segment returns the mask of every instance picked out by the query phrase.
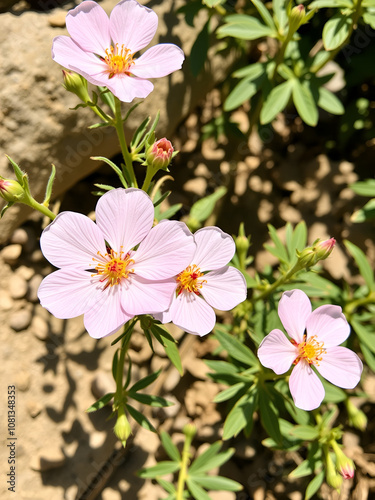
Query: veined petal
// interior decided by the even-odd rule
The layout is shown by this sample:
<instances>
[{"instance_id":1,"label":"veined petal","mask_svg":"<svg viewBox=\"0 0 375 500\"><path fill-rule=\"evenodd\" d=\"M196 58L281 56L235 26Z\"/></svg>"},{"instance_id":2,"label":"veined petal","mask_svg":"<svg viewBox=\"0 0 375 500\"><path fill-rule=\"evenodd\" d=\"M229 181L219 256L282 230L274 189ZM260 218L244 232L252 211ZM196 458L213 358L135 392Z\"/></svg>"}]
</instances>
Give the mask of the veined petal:
<instances>
[{"instance_id":1,"label":"veined petal","mask_svg":"<svg viewBox=\"0 0 375 500\"><path fill-rule=\"evenodd\" d=\"M173 298L171 305L169 309L170 316L174 324L189 333L203 336L211 332L215 325L216 319L215 313L211 306L202 298L194 294L184 291L177 297Z\"/></svg>"},{"instance_id":2,"label":"veined petal","mask_svg":"<svg viewBox=\"0 0 375 500\"><path fill-rule=\"evenodd\" d=\"M235 244L232 237L217 227L205 227L195 232L194 237L197 247L196 252L191 263L196 265L202 271L210 271L219 269L228 264L235 252Z\"/></svg>"},{"instance_id":3,"label":"veined petal","mask_svg":"<svg viewBox=\"0 0 375 500\"><path fill-rule=\"evenodd\" d=\"M69 11L66 17L66 27L73 40L85 51L100 55L105 57L105 49L109 49L111 42L109 27L109 19L103 8L95 2L90 0L86 0L75 8Z\"/></svg>"},{"instance_id":4,"label":"veined petal","mask_svg":"<svg viewBox=\"0 0 375 500\"><path fill-rule=\"evenodd\" d=\"M273 370L278 375L282 374L288 371L291 365L298 355L298 350L287 338L281 330L275 329L270 332L262 341L258 349L257 355L262 365Z\"/></svg>"},{"instance_id":5,"label":"veined petal","mask_svg":"<svg viewBox=\"0 0 375 500\"><path fill-rule=\"evenodd\" d=\"M95 223L87 217L82 214L71 212L61 212L50 225L45 228L41 236L40 245L44 255L55 267L70 267L84 269L89 269L94 268L93 258L97 258L97 252L106 253L104 237L101 231Z\"/></svg>"},{"instance_id":6,"label":"veined petal","mask_svg":"<svg viewBox=\"0 0 375 500\"><path fill-rule=\"evenodd\" d=\"M323 305L314 310L308 318L306 322L307 337L314 335L316 335L318 340L324 342L324 346L325 348L339 345L346 340L350 333L350 327L344 315L340 306L334 305Z\"/></svg>"},{"instance_id":7,"label":"veined petal","mask_svg":"<svg viewBox=\"0 0 375 500\"><path fill-rule=\"evenodd\" d=\"M339 346L337 347L332 347L327 349L327 352L322 355L322 359L316 367L319 372L326 380L339 387L346 389L352 389L359 383L363 368L361 360L354 352L347 348Z\"/></svg>"},{"instance_id":8,"label":"veined petal","mask_svg":"<svg viewBox=\"0 0 375 500\"><path fill-rule=\"evenodd\" d=\"M290 337L294 339L297 343L301 343L303 340L303 336L306 326L306 322L312 310L311 303L306 294L300 290L297 289L289 291L283 293L278 306L278 314L283 325Z\"/></svg>"},{"instance_id":9,"label":"veined petal","mask_svg":"<svg viewBox=\"0 0 375 500\"><path fill-rule=\"evenodd\" d=\"M163 77L170 74L175 71L181 69L185 57L183 52L180 48L173 44L160 44L150 48L136 60L134 65L131 68L131 73L140 78L154 78Z\"/></svg>"},{"instance_id":10,"label":"veined petal","mask_svg":"<svg viewBox=\"0 0 375 500\"><path fill-rule=\"evenodd\" d=\"M126 322L130 320L133 316L126 313L121 306L121 288L117 286L109 287L104 291L98 291L96 302L93 305L84 315L84 324L87 331L91 337L98 339L112 334L118 331Z\"/></svg>"},{"instance_id":11,"label":"veined petal","mask_svg":"<svg viewBox=\"0 0 375 500\"><path fill-rule=\"evenodd\" d=\"M96 214L97 224L103 233L106 240L115 251L119 252L121 245L124 253L126 253L132 248L143 240L150 230L152 226L154 217L154 209L152 201L146 193L139 189L132 188L128 189L119 188L110 191L103 195L99 200L96 207Z\"/></svg>"},{"instance_id":12,"label":"veined petal","mask_svg":"<svg viewBox=\"0 0 375 500\"><path fill-rule=\"evenodd\" d=\"M176 275L187 267L191 261L196 248L193 236L184 223L175 221L164 221L154 226L132 256L135 262L133 266L135 273L140 276L149 280L157 280L169 278Z\"/></svg>"},{"instance_id":13,"label":"veined petal","mask_svg":"<svg viewBox=\"0 0 375 500\"><path fill-rule=\"evenodd\" d=\"M158 24L158 18L156 13L150 9L140 4L134 0L123 0L116 5L113 9L110 16L110 34L113 42L122 45L126 48L130 49L133 54L139 50L147 46L155 35Z\"/></svg>"},{"instance_id":14,"label":"veined petal","mask_svg":"<svg viewBox=\"0 0 375 500\"><path fill-rule=\"evenodd\" d=\"M170 306L173 294L176 287L176 283L174 279L159 281L149 281L139 276L133 275L123 289L122 296L122 307L127 313L132 315L145 314L150 314L159 313L166 310Z\"/></svg>"},{"instance_id":15,"label":"veined petal","mask_svg":"<svg viewBox=\"0 0 375 500\"><path fill-rule=\"evenodd\" d=\"M217 309L225 311L232 309L237 305L245 300L247 295L247 289L245 280L241 272L233 267L229 266L226 266L218 270L209 272L201 278L207 282L202 285L201 293L208 304Z\"/></svg>"},{"instance_id":16,"label":"veined petal","mask_svg":"<svg viewBox=\"0 0 375 500\"><path fill-rule=\"evenodd\" d=\"M52 49L52 57L54 61L66 68L76 72L81 75L92 83L98 85L106 85L102 82L109 79L104 72L108 69L106 64L93 54L84 51L70 38L66 36L59 36L54 38Z\"/></svg>"},{"instance_id":17,"label":"veined petal","mask_svg":"<svg viewBox=\"0 0 375 500\"><path fill-rule=\"evenodd\" d=\"M289 387L296 407L308 411L310 411L319 407L324 397L325 393L323 385L308 363L302 359L295 367L292 372L289 381Z\"/></svg>"},{"instance_id":18,"label":"veined petal","mask_svg":"<svg viewBox=\"0 0 375 500\"><path fill-rule=\"evenodd\" d=\"M126 75L127 74L115 74L112 79L107 79L106 85L112 92L119 99L123 102L132 102L136 98L144 98L148 96L153 90L154 86L150 81L143 79Z\"/></svg>"},{"instance_id":19,"label":"veined petal","mask_svg":"<svg viewBox=\"0 0 375 500\"><path fill-rule=\"evenodd\" d=\"M79 269L67 268L53 272L43 279L38 291L38 297L42 306L44 307L56 317L62 319L74 318L83 314L90 309L97 299L97 292L91 283L90 273Z\"/></svg>"},{"instance_id":20,"label":"veined petal","mask_svg":"<svg viewBox=\"0 0 375 500\"><path fill-rule=\"evenodd\" d=\"M168 323L172 321L171 315L169 309L165 311L160 313L154 313L153 316L155 319L159 321L163 324Z\"/></svg>"}]
</instances>

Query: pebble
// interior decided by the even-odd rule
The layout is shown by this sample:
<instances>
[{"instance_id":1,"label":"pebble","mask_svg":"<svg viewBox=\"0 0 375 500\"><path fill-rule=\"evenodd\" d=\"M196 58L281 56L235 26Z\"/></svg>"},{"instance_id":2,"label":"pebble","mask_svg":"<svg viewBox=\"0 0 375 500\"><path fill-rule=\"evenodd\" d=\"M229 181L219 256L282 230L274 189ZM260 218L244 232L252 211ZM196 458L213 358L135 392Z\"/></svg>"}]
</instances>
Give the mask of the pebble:
<instances>
[{"instance_id":1,"label":"pebble","mask_svg":"<svg viewBox=\"0 0 375 500\"><path fill-rule=\"evenodd\" d=\"M159 421L163 422L165 419L170 418L175 418L177 415L180 409L181 405L180 403L175 396L169 394L162 397L166 398L165 399L174 404L171 406L158 408L156 412L155 412L159 420Z\"/></svg>"},{"instance_id":2,"label":"pebble","mask_svg":"<svg viewBox=\"0 0 375 500\"><path fill-rule=\"evenodd\" d=\"M247 460L252 458L255 456L256 452L255 448L248 444L248 442L244 440L241 440L235 443L235 456L239 457L239 458Z\"/></svg>"},{"instance_id":3,"label":"pebble","mask_svg":"<svg viewBox=\"0 0 375 500\"><path fill-rule=\"evenodd\" d=\"M20 392L25 392L29 389L30 385L30 380L31 378L29 373L25 371L20 371L15 377L15 384L18 390L22 391Z\"/></svg>"},{"instance_id":4,"label":"pebble","mask_svg":"<svg viewBox=\"0 0 375 500\"><path fill-rule=\"evenodd\" d=\"M2 250L0 254L5 263L12 265L16 264L16 263L20 256L22 251L22 246L19 244L11 244L2 249Z\"/></svg>"},{"instance_id":5,"label":"pebble","mask_svg":"<svg viewBox=\"0 0 375 500\"><path fill-rule=\"evenodd\" d=\"M181 377L179 373L175 367L174 367L169 371L168 375L165 380L164 385L163 387L166 392L170 392L171 391L177 386L181 379Z\"/></svg>"},{"instance_id":6,"label":"pebble","mask_svg":"<svg viewBox=\"0 0 375 500\"><path fill-rule=\"evenodd\" d=\"M98 399L104 396L105 394L116 391L116 386L115 382L113 378L110 374L103 372L99 372L92 381L91 386L91 390L93 395Z\"/></svg>"},{"instance_id":7,"label":"pebble","mask_svg":"<svg viewBox=\"0 0 375 500\"><path fill-rule=\"evenodd\" d=\"M61 449L56 447L49 446L39 451L37 455L32 458L30 462L30 468L34 470L43 472L61 467L66 463L66 458Z\"/></svg>"},{"instance_id":8,"label":"pebble","mask_svg":"<svg viewBox=\"0 0 375 500\"><path fill-rule=\"evenodd\" d=\"M13 308L13 301L10 296L7 290L1 290L0 293L0 309L3 311L7 311Z\"/></svg>"},{"instance_id":9,"label":"pebble","mask_svg":"<svg viewBox=\"0 0 375 500\"><path fill-rule=\"evenodd\" d=\"M89 445L91 449L98 449L102 447L105 442L107 434L104 432L100 432L96 431L96 432L91 433L89 437Z\"/></svg>"},{"instance_id":10,"label":"pebble","mask_svg":"<svg viewBox=\"0 0 375 500\"><path fill-rule=\"evenodd\" d=\"M31 324L31 330L35 337L40 340L43 341L47 340L49 336L49 328L48 324L42 317L38 316L34 316L34 317Z\"/></svg>"},{"instance_id":11,"label":"pebble","mask_svg":"<svg viewBox=\"0 0 375 500\"><path fill-rule=\"evenodd\" d=\"M41 412L43 408L41 404L39 402L32 400L31 400L27 402L26 407L29 414L32 418L36 418Z\"/></svg>"},{"instance_id":12,"label":"pebble","mask_svg":"<svg viewBox=\"0 0 375 500\"><path fill-rule=\"evenodd\" d=\"M27 329L30 324L32 319L32 315L30 311L26 309L22 309L20 310L15 312L11 315L9 323L10 327L14 330L18 332Z\"/></svg>"},{"instance_id":13,"label":"pebble","mask_svg":"<svg viewBox=\"0 0 375 500\"><path fill-rule=\"evenodd\" d=\"M33 251L30 257L30 259L33 263L37 263L42 262L44 261L44 257L42 251L38 249Z\"/></svg>"},{"instance_id":14,"label":"pebble","mask_svg":"<svg viewBox=\"0 0 375 500\"><path fill-rule=\"evenodd\" d=\"M28 236L26 231L24 229L20 228L16 229L11 237L10 242L13 244L18 244L22 245L22 246L26 244L28 240Z\"/></svg>"},{"instance_id":15,"label":"pebble","mask_svg":"<svg viewBox=\"0 0 375 500\"><path fill-rule=\"evenodd\" d=\"M54 13L48 16L48 22L51 27L61 27L61 28L65 27L66 19L66 14L65 10L61 10Z\"/></svg>"},{"instance_id":16,"label":"pebble","mask_svg":"<svg viewBox=\"0 0 375 500\"><path fill-rule=\"evenodd\" d=\"M22 277L16 274L12 276L12 277L9 281L9 285L8 287L10 295L13 299L20 299L24 297L26 295L28 288L26 280Z\"/></svg>"},{"instance_id":17,"label":"pebble","mask_svg":"<svg viewBox=\"0 0 375 500\"><path fill-rule=\"evenodd\" d=\"M28 267L24 265L22 265L18 267L16 271L16 274L24 279L24 280L29 281L35 273L34 269Z\"/></svg>"},{"instance_id":18,"label":"pebble","mask_svg":"<svg viewBox=\"0 0 375 500\"><path fill-rule=\"evenodd\" d=\"M36 274L31 278L31 279L29 283L28 295L28 299L29 301L34 303L39 302L38 295L37 295L39 287L43 279L42 275Z\"/></svg>"}]
</instances>

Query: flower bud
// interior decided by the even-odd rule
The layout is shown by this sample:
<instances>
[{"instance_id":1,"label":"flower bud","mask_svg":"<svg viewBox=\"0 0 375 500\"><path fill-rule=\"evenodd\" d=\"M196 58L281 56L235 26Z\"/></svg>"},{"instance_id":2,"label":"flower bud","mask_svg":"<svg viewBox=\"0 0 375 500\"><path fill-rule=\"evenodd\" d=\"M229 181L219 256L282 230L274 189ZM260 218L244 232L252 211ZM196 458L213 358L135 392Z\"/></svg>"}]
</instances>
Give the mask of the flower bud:
<instances>
[{"instance_id":1,"label":"flower bud","mask_svg":"<svg viewBox=\"0 0 375 500\"><path fill-rule=\"evenodd\" d=\"M317 240L312 246L305 249L301 252L297 252L300 263L303 267L310 267L315 265L321 260L326 259L331 253L333 249L336 242L337 241L333 238L323 241Z\"/></svg>"},{"instance_id":2,"label":"flower bud","mask_svg":"<svg viewBox=\"0 0 375 500\"><path fill-rule=\"evenodd\" d=\"M25 192L23 188L18 181L9 179L5 179L0 176L0 196L8 202L14 203L20 201L24 198Z\"/></svg>"},{"instance_id":3,"label":"flower bud","mask_svg":"<svg viewBox=\"0 0 375 500\"><path fill-rule=\"evenodd\" d=\"M67 70L63 70L63 77L64 81L63 85L66 90L73 93L77 95L80 100L85 103L92 102L88 93L88 87L87 80L79 74Z\"/></svg>"},{"instance_id":4,"label":"flower bud","mask_svg":"<svg viewBox=\"0 0 375 500\"><path fill-rule=\"evenodd\" d=\"M339 492L341 488L343 480L342 476L341 476L337 472L331 456L329 452L327 452L326 455L326 478L328 485L335 489Z\"/></svg>"},{"instance_id":5,"label":"flower bud","mask_svg":"<svg viewBox=\"0 0 375 500\"><path fill-rule=\"evenodd\" d=\"M364 412L358 408L352 403L350 399L346 400L346 407L348 412L349 420L350 424L354 427L362 431L366 430L368 420Z\"/></svg>"},{"instance_id":6,"label":"flower bud","mask_svg":"<svg viewBox=\"0 0 375 500\"><path fill-rule=\"evenodd\" d=\"M147 165L159 170L160 169L166 170L169 165L171 161L174 150L172 145L170 141L165 138L162 138L152 144L148 149L146 153L146 161Z\"/></svg>"},{"instance_id":7,"label":"flower bud","mask_svg":"<svg viewBox=\"0 0 375 500\"><path fill-rule=\"evenodd\" d=\"M127 419L123 406L121 406L118 410L118 415L116 423L114 427L114 432L115 434L121 442L124 447L128 438L131 433L131 427Z\"/></svg>"},{"instance_id":8,"label":"flower bud","mask_svg":"<svg viewBox=\"0 0 375 500\"><path fill-rule=\"evenodd\" d=\"M343 477L345 479L349 479L354 477L354 472L355 468L354 464L352 460L346 456L336 441L332 441L331 444L336 457L336 467L339 472Z\"/></svg>"},{"instance_id":9,"label":"flower bud","mask_svg":"<svg viewBox=\"0 0 375 500\"><path fill-rule=\"evenodd\" d=\"M296 32L303 22L305 17L305 10L304 5L300 4L294 7L293 7L289 15L289 32L292 33Z\"/></svg>"},{"instance_id":10,"label":"flower bud","mask_svg":"<svg viewBox=\"0 0 375 500\"><path fill-rule=\"evenodd\" d=\"M246 267L245 266L245 261L247 257L247 253L250 246L250 241L248 237L246 237L244 229L244 225L245 224L241 223L239 228L239 232L237 238L236 236L235 241L236 249L237 253L241 267L242 268Z\"/></svg>"},{"instance_id":11,"label":"flower bud","mask_svg":"<svg viewBox=\"0 0 375 500\"><path fill-rule=\"evenodd\" d=\"M186 437L190 439L190 441L193 439L197 431L197 430L194 424L188 423L190 424L186 424L183 429L183 432Z\"/></svg>"},{"instance_id":12,"label":"flower bud","mask_svg":"<svg viewBox=\"0 0 375 500\"><path fill-rule=\"evenodd\" d=\"M335 238L331 238L329 239L324 241L320 241L315 245L314 249L316 253L318 260L323 260L327 258L331 253L333 249L336 242Z\"/></svg>"}]
</instances>

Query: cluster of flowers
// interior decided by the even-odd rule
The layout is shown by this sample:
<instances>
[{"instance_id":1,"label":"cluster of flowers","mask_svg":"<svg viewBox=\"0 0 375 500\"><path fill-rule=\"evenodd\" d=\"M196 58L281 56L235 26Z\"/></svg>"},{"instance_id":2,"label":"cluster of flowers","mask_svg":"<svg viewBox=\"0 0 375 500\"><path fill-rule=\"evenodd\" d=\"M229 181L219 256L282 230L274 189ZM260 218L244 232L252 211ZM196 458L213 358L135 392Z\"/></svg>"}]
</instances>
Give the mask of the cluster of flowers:
<instances>
[{"instance_id":1,"label":"cluster of flowers","mask_svg":"<svg viewBox=\"0 0 375 500\"><path fill-rule=\"evenodd\" d=\"M154 227L154 209L152 201L144 191L133 188L128 189L118 188L108 192L99 199L96 209L96 223L82 214L71 212L62 212L43 232L41 238L41 248L44 255L52 264L60 269L47 276L41 283L38 293L41 304L55 316L64 319L75 317L83 314L85 327L92 337L100 338L114 333L135 315L151 314L164 323L171 321L189 333L205 335L213 329L216 319L213 307L222 310L230 310L246 298L246 282L240 271L227 265L235 253L235 244L233 238L216 227L206 227L192 234L184 223L175 221L163 221Z\"/></svg>"}]
</instances>

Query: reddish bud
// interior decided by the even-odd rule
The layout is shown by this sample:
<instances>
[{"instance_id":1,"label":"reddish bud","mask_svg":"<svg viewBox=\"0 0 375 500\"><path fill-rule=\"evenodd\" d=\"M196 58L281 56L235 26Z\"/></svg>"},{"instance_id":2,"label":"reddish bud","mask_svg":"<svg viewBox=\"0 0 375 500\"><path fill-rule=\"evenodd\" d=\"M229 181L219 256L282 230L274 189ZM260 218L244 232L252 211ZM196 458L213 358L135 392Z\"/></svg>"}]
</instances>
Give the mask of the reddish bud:
<instances>
[{"instance_id":1,"label":"reddish bud","mask_svg":"<svg viewBox=\"0 0 375 500\"><path fill-rule=\"evenodd\" d=\"M158 169L166 170L171 161L174 150L172 145L170 141L165 138L162 138L157 141L150 147L146 153L146 161L148 165Z\"/></svg>"}]
</instances>

